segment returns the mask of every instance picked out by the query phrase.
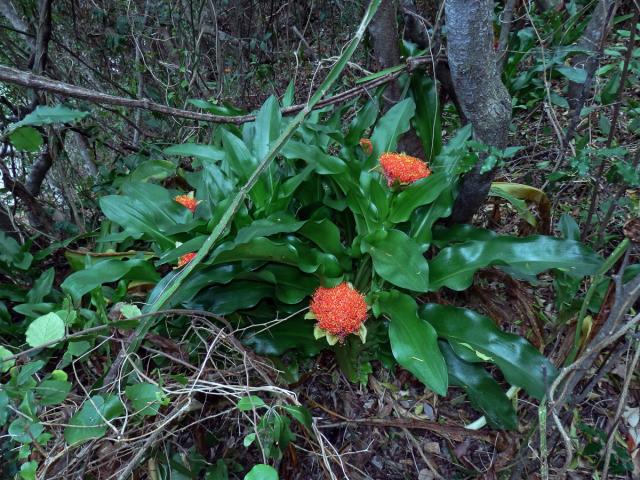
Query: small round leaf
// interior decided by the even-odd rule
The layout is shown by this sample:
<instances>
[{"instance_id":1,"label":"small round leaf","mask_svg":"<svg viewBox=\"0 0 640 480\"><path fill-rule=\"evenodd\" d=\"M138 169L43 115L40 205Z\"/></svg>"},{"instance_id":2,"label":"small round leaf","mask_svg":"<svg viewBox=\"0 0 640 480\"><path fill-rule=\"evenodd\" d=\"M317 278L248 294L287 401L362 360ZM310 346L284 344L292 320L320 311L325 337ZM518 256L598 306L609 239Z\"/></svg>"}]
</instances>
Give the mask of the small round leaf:
<instances>
[{"instance_id":1,"label":"small round leaf","mask_svg":"<svg viewBox=\"0 0 640 480\"><path fill-rule=\"evenodd\" d=\"M26 333L26 340L29 346L33 347L37 347L63 338L65 334L65 326L63 321L56 313L52 312L36 319L28 326Z\"/></svg>"}]
</instances>

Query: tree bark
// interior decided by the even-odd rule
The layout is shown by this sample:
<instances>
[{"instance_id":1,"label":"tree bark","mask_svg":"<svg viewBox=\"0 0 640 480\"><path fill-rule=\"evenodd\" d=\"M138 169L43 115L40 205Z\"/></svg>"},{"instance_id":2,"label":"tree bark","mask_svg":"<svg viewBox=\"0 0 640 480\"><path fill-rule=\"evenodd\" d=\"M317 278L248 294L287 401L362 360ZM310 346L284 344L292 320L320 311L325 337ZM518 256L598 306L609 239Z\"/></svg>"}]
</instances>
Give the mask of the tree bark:
<instances>
[{"instance_id":1,"label":"tree bark","mask_svg":"<svg viewBox=\"0 0 640 480\"><path fill-rule=\"evenodd\" d=\"M399 38L398 34L397 15L397 4L396 0L382 0L379 8L369 26L369 31L373 48L373 52L380 71L400 64ZM384 110L390 108L393 104L397 102L401 95L400 86L397 80L389 83L384 95L385 103Z\"/></svg>"},{"instance_id":2,"label":"tree bark","mask_svg":"<svg viewBox=\"0 0 640 480\"><path fill-rule=\"evenodd\" d=\"M23 32L28 32L28 27L17 12L10 0L0 0L0 12L8 21L14 29ZM22 38L32 52L34 46L34 41L30 36L26 34L22 34Z\"/></svg>"},{"instance_id":3,"label":"tree bark","mask_svg":"<svg viewBox=\"0 0 640 480\"><path fill-rule=\"evenodd\" d=\"M586 27L584 32L577 45L580 48L588 51L588 53L584 53L574 56L571 62L574 67L584 68L587 73L587 81L580 83L570 82L568 89L568 100L571 110L575 110L582 106L591 87L593 77L599 62L600 53L603 47L603 41L606 36L613 18L616 5L616 0L599 0Z\"/></svg>"},{"instance_id":4,"label":"tree bark","mask_svg":"<svg viewBox=\"0 0 640 480\"><path fill-rule=\"evenodd\" d=\"M482 143L502 149L506 146L508 130L511 117L511 99L500 78L494 46L493 19L493 0L445 0L445 9L448 45L448 58L455 90L462 111L473 126L474 138ZM470 220L486 198L494 175L493 171L481 174L480 170L483 158L472 171L465 175L461 183L460 190L454 206L451 221L455 223L464 223Z\"/></svg>"}]
</instances>

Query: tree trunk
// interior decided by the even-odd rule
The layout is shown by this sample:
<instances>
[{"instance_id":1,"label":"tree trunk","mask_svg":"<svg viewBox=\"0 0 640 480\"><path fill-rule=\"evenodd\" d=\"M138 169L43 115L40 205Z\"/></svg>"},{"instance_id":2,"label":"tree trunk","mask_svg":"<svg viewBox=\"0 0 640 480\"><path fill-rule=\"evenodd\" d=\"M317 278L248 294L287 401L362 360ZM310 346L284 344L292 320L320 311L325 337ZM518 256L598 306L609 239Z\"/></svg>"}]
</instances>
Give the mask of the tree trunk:
<instances>
[{"instance_id":1,"label":"tree trunk","mask_svg":"<svg viewBox=\"0 0 640 480\"><path fill-rule=\"evenodd\" d=\"M378 9L374 17L369 26L369 31L372 43L374 56L378 65L378 69L381 70L400 64L400 60L399 41L397 19L397 5L396 0L382 0ZM400 86L397 80L390 83L386 90L384 95L385 103L384 109L386 110L395 104L401 95Z\"/></svg>"},{"instance_id":2,"label":"tree trunk","mask_svg":"<svg viewBox=\"0 0 640 480\"><path fill-rule=\"evenodd\" d=\"M496 54L493 44L494 39L493 26L493 0L445 0L445 9L448 45L448 59L456 94L462 110L467 119L472 123L475 139L485 144L502 149L506 146L508 130L511 117L511 99L501 80L497 67ZM486 198L494 175L493 171L481 174L480 170L483 160L472 171L464 176L453 210L451 221L455 223L468 223Z\"/></svg>"},{"instance_id":3,"label":"tree trunk","mask_svg":"<svg viewBox=\"0 0 640 480\"><path fill-rule=\"evenodd\" d=\"M584 31L582 36L578 42L577 46L582 49L586 50L589 52L574 56L571 62L573 66L586 69L587 75L587 81L580 83L570 82L568 89L568 101L572 111L574 111L581 108L591 87L593 77L599 62L599 53L602 49L604 39L607 33L612 19L613 19L616 2L615 0L600 0L593 11L591 18Z\"/></svg>"}]
</instances>

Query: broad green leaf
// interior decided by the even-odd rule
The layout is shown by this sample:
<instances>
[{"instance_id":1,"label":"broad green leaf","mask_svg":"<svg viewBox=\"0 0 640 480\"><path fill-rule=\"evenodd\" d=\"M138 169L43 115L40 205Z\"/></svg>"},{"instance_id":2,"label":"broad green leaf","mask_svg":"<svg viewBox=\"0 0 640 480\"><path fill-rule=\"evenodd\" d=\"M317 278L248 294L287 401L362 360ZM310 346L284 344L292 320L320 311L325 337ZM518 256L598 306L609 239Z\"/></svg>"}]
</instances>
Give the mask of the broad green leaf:
<instances>
[{"instance_id":1,"label":"broad green leaf","mask_svg":"<svg viewBox=\"0 0 640 480\"><path fill-rule=\"evenodd\" d=\"M157 415L161 406L167 404L168 400L162 390L156 385L149 383L141 383L127 386L124 393L131 403L136 414L139 414L145 416L152 416Z\"/></svg>"},{"instance_id":2,"label":"broad green leaf","mask_svg":"<svg viewBox=\"0 0 640 480\"><path fill-rule=\"evenodd\" d=\"M324 251L333 255L339 259L345 256L346 251L344 246L341 242L341 236L339 228L330 220L325 218L321 220L309 220L299 229L299 234L311 240Z\"/></svg>"},{"instance_id":3,"label":"broad green leaf","mask_svg":"<svg viewBox=\"0 0 640 480\"><path fill-rule=\"evenodd\" d=\"M32 361L26 364L21 367L16 379L17 384L20 386L30 383L32 375L36 373L45 366L45 362L42 360L38 360L36 361Z\"/></svg>"},{"instance_id":4,"label":"broad green leaf","mask_svg":"<svg viewBox=\"0 0 640 480\"><path fill-rule=\"evenodd\" d=\"M485 416L489 425L495 428L512 430L517 428L517 417L511 401L497 382L484 368L476 364L466 362L457 356L447 342L439 341L439 346L447 364L450 384L463 388L473 406L481 411Z\"/></svg>"},{"instance_id":5,"label":"broad green leaf","mask_svg":"<svg viewBox=\"0 0 640 480\"><path fill-rule=\"evenodd\" d=\"M298 317L285 321L264 331L256 324L256 332L250 332L242 338L243 343L250 347L259 355L278 356L282 356L287 350L295 349L297 354L309 357L316 355L328 345L326 341L316 340L313 335L314 323L310 320L306 320Z\"/></svg>"},{"instance_id":6,"label":"broad green leaf","mask_svg":"<svg viewBox=\"0 0 640 480\"><path fill-rule=\"evenodd\" d=\"M507 270L518 275L535 275L549 269L557 269L576 277L589 275L595 272L602 262L601 258L589 248L576 241L536 235L523 238L503 236L481 240L474 240L444 248L430 263L430 290L435 291L444 286L461 292L472 284L474 273L479 269L494 265L505 266Z\"/></svg>"},{"instance_id":7,"label":"broad green leaf","mask_svg":"<svg viewBox=\"0 0 640 480\"><path fill-rule=\"evenodd\" d=\"M225 161L239 180L243 183L249 179L258 165L258 161L250 151L242 140L228 131L223 129L221 132L225 157ZM263 174L250 192L250 196L259 208L266 205L269 197L268 191Z\"/></svg>"},{"instance_id":8,"label":"broad green leaf","mask_svg":"<svg viewBox=\"0 0 640 480\"><path fill-rule=\"evenodd\" d=\"M70 123L85 117L89 113L70 109L61 105L57 105L55 106L39 106L32 112L24 117L24 119L19 122L15 123L12 127L14 130L22 126L36 126L60 123Z\"/></svg>"},{"instance_id":9,"label":"broad green leaf","mask_svg":"<svg viewBox=\"0 0 640 480\"><path fill-rule=\"evenodd\" d=\"M254 307L262 300L266 298L270 298L274 296L274 286L262 282L244 281L234 281L226 285L211 287L203 291L190 302L185 305L190 309L210 311L219 315L227 315L242 310Z\"/></svg>"},{"instance_id":10,"label":"broad green leaf","mask_svg":"<svg viewBox=\"0 0 640 480\"><path fill-rule=\"evenodd\" d=\"M156 181L161 181L175 174L177 166L172 162L164 160L149 160L139 164L136 169L124 178L127 182L147 182L151 180ZM118 182L114 182L114 186L118 186Z\"/></svg>"},{"instance_id":11,"label":"broad green leaf","mask_svg":"<svg viewBox=\"0 0 640 480\"><path fill-rule=\"evenodd\" d=\"M601 90L601 100L603 105L609 105L613 103L616 99L621 86L621 72L616 72L609 80Z\"/></svg>"},{"instance_id":12,"label":"broad green leaf","mask_svg":"<svg viewBox=\"0 0 640 480\"><path fill-rule=\"evenodd\" d=\"M0 390L0 427L3 427L6 423L8 416L9 411L7 407L8 407L9 403L9 398L7 392L4 390Z\"/></svg>"},{"instance_id":13,"label":"broad green leaf","mask_svg":"<svg viewBox=\"0 0 640 480\"><path fill-rule=\"evenodd\" d=\"M315 276L302 273L298 268L286 265L271 263L257 271L240 272L235 279L242 280L260 281L275 286L275 297L282 302L288 304L296 304L312 294L319 285L319 279ZM267 290L273 295L273 289Z\"/></svg>"},{"instance_id":14,"label":"broad green leaf","mask_svg":"<svg viewBox=\"0 0 640 480\"><path fill-rule=\"evenodd\" d=\"M38 318L31 322L26 331L26 342L31 347L37 347L44 344L61 339L65 336L65 328L64 321L55 313L51 312Z\"/></svg>"},{"instance_id":15,"label":"broad green leaf","mask_svg":"<svg viewBox=\"0 0 640 480\"><path fill-rule=\"evenodd\" d=\"M449 185L445 174L441 172L436 172L426 178L413 183L405 188L393 199L390 211L389 220L394 223L400 223L408 220L416 208L434 202Z\"/></svg>"},{"instance_id":16,"label":"broad green leaf","mask_svg":"<svg viewBox=\"0 0 640 480\"><path fill-rule=\"evenodd\" d=\"M362 239L361 248L363 253L367 253L371 256L376 273L386 280L397 286L419 292L425 292L429 290L429 266L417 243L400 230L378 230Z\"/></svg>"},{"instance_id":17,"label":"broad green leaf","mask_svg":"<svg viewBox=\"0 0 640 480\"><path fill-rule=\"evenodd\" d=\"M15 359L11 360L3 361L3 359L14 355L12 352L3 346L0 345L0 373L4 373L10 370L15 364Z\"/></svg>"},{"instance_id":18,"label":"broad green leaf","mask_svg":"<svg viewBox=\"0 0 640 480\"><path fill-rule=\"evenodd\" d=\"M300 229L306 223L303 221L297 221L295 217L286 212L276 212L263 219L254 220L251 224L239 230L234 240L235 244L239 245L247 243L257 237L266 237L281 233L291 233Z\"/></svg>"},{"instance_id":19,"label":"broad green leaf","mask_svg":"<svg viewBox=\"0 0 640 480\"><path fill-rule=\"evenodd\" d=\"M44 271L36 280L27 294L26 301L29 303L39 303L43 302L44 298L51 293L51 291L55 274L55 270L53 267Z\"/></svg>"},{"instance_id":20,"label":"broad green leaf","mask_svg":"<svg viewBox=\"0 0 640 480\"><path fill-rule=\"evenodd\" d=\"M524 219L529 225L536 226L537 222L534 216L529 209L525 201L513 195L508 191L498 188L492 186L489 192L490 196L498 197L504 199L512 205L520 217Z\"/></svg>"},{"instance_id":21,"label":"broad green leaf","mask_svg":"<svg viewBox=\"0 0 640 480\"><path fill-rule=\"evenodd\" d=\"M295 100L295 79L292 79L289 83L282 98L281 102L283 107L288 107L292 105Z\"/></svg>"},{"instance_id":22,"label":"broad green leaf","mask_svg":"<svg viewBox=\"0 0 640 480\"><path fill-rule=\"evenodd\" d=\"M225 159L225 151L211 145L191 143L185 143L187 144L174 145L167 148L163 151L164 154L178 156L188 156L210 161L220 161Z\"/></svg>"},{"instance_id":23,"label":"broad green leaf","mask_svg":"<svg viewBox=\"0 0 640 480\"><path fill-rule=\"evenodd\" d=\"M289 160L301 159L313 166L317 173L321 175L337 174L346 172L348 168L346 163L341 159L335 156L330 155L326 153L319 147L315 145L308 145L298 141L290 140L283 148L281 154Z\"/></svg>"},{"instance_id":24,"label":"broad green leaf","mask_svg":"<svg viewBox=\"0 0 640 480\"><path fill-rule=\"evenodd\" d=\"M39 396L39 403L44 406L49 405L54 405L62 403L64 401L71 390L72 384L67 381L53 379L53 380L43 380L37 388L36 386L35 393L38 398Z\"/></svg>"},{"instance_id":25,"label":"broad green leaf","mask_svg":"<svg viewBox=\"0 0 640 480\"><path fill-rule=\"evenodd\" d=\"M98 287L107 283L115 282L123 278L154 283L158 281L160 277L151 264L144 260L135 258L126 260L110 259L96 263L88 268L74 273L68 276L61 285L62 289L67 292L77 301L85 294Z\"/></svg>"},{"instance_id":26,"label":"broad green leaf","mask_svg":"<svg viewBox=\"0 0 640 480\"><path fill-rule=\"evenodd\" d=\"M282 408L290 415L294 418L300 423L310 430L312 429L312 418L311 414L308 409L303 406L291 405L283 405Z\"/></svg>"},{"instance_id":27,"label":"broad green leaf","mask_svg":"<svg viewBox=\"0 0 640 480\"><path fill-rule=\"evenodd\" d=\"M425 160L428 162L440 153L442 145L440 115L440 109L438 103L438 95L433 79L421 72L416 72L411 75L411 93L416 106L416 111L412 123L422 143L425 155Z\"/></svg>"},{"instance_id":28,"label":"broad green leaf","mask_svg":"<svg viewBox=\"0 0 640 480\"><path fill-rule=\"evenodd\" d=\"M279 478L277 471L272 467L268 465L263 464L259 464L254 466L244 478L244 480L278 480Z\"/></svg>"},{"instance_id":29,"label":"broad green leaf","mask_svg":"<svg viewBox=\"0 0 640 480\"><path fill-rule=\"evenodd\" d=\"M272 142L276 140L280 133L280 128L282 117L276 96L270 96L261 107L256 116L255 125L255 134L253 138L253 153L257 159L265 158L270 148Z\"/></svg>"},{"instance_id":30,"label":"broad green leaf","mask_svg":"<svg viewBox=\"0 0 640 480\"><path fill-rule=\"evenodd\" d=\"M28 418L20 416L11 423L8 428L8 433L12 440L18 443L30 444L44 431L44 426L39 422L35 422Z\"/></svg>"},{"instance_id":31,"label":"broad green leaf","mask_svg":"<svg viewBox=\"0 0 640 480\"><path fill-rule=\"evenodd\" d=\"M123 195L111 195L100 198L100 205L103 212L109 219L123 227L126 233L130 234L133 238L139 238L145 234L157 242L163 248L171 248L175 246L175 241L169 237L176 233L192 230L193 226L193 217L192 213L174 200L175 196L161 186L142 182L144 183L126 183L123 187Z\"/></svg>"},{"instance_id":32,"label":"broad green leaf","mask_svg":"<svg viewBox=\"0 0 640 480\"><path fill-rule=\"evenodd\" d=\"M29 126L25 126L13 131L9 136L10 141L17 150L29 152L37 152L43 144L43 140L41 134L34 128Z\"/></svg>"},{"instance_id":33,"label":"broad green leaf","mask_svg":"<svg viewBox=\"0 0 640 480\"><path fill-rule=\"evenodd\" d=\"M313 273L332 278L342 275L342 269L334 256L309 247L298 240L292 237L279 241L273 241L263 237L258 237L245 244L237 245L232 242L226 242L216 249L208 263L212 265L236 261L258 260L271 261L295 266L307 273Z\"/></svg>"},{"instance_id":34,"label":"broad green leaf","mask_svg":"<svg viewBox=\"0 0 640 480\"><path fill-rule=\"evenodd\" d=\"M38 466L38 462L34 460L27 462L23 463L20 468L20 475L23 480L36 480L36 475Z\"/></svg>"},{"instance_id":35,"label":"broad green leaf","mask_svg":"<svg viewBox=\"0 0 640 480\"><path fill-rule=\"evenodd\" d=\"M92 439L96 439L104 436L108 428L105 420L111 420L123 414L125 409L117 395L108 395L104 397L100 395L95 395L90 399L86 400L80 410L73 415L69 421L69 425L64 430L64 438L70 446L78 445Z\"/></svg>"},{"instance_id":36,"label":"broad green leaf","mask_svg":"<svg viewBox=\"0 0 640 480\"><path fill-rule=\"evenodd\" d=\"M420 245L421 251L426 251L432 239L432 228L434 223L440 218L447 217L451 214L454 200L452 188L447 188L441 192L436 200L427 206L420 207L412 212L409 232L409 236L413 239Z\"/></svg>"},{"instance_id":37,"label":"broad green leaf","mask_svg":"<svg viewBox=\"0 0 640 480\"><path fill-rule=\"evenodd\" d=\"M561 66L559 67L555 67L556 72L557 71L572 82L581 84L585 82L587 78L587 72L585 69L581 68L565 66Z\"/></svg>"},{"instance_id":38,"label":"broad green leaf","mask_svg":"<svg viewBox=\"0 0 640 480\"><path fill-rule=\"evenodd\" d=\"M237 403L236 407L241 411L250 411L262 407L266 407L265 403L260 397L253 395L241 398Z\"/></svg>"},{"instance_id":39,"label":"broad green leaf","mask_svg":"<svg viewBox=\"0 0 640 480\"><path fill-rule=\"evenodd\" d=\"M379 105L376 98L370 98L367 102L357 113L351 122L345 140L345 145L357 145L367 129L371 127L376 120L379 110Z\"/></svg>"},{"instance_id":40,"label":"broad green leaf","mask_svg":"<svg viewBox=\"0 0 640 480\"><path fill-rule=\"evenodd\" d=\"M32 255L29 253L24 251L15 239L6 234L4 231L0 230L0 262L13 266L21 270L27 270L30 266L33 259Z\"/></svg>"},{"instance_id":41,"label":"broad green leaf","mask_svg":"<svg viewBox=\"0 0 640 480\"><path fill-rule=\"evenodd\" d=\"M397 142L400 136L409 130L410 125L410 121L415 112L415 104L413 99L407 98L391 107L382 118L378 121L371 137L371 141L373 146L373 155L370 157L373 161L367 162L367 168L373 166L373 162L377 160L383 152L395 151L397 147Z\"/></svg>"},{"instance_id":42,"label":"broad green leaf","mask_svg":"<svg viewBox=\"0 0 640 480\"><path fill-rule=\"evenodd\" d=\"M393 290L381 293L378 298L378 306L381 312L390 317L389 330L389 337L393 354L400 365L409 371L434 392L440 395L446 395L448 384L446 364L438 346L436 333L431 325L418 317L416 302L408 295Z\"/></svg>"},{"instance_id":43,"label":"broad green leaf","mask_svg":"<svg viewBox=\"0 0 640 480\"><path fill-rule=\"evenodd\" d=\"M419 316L429 322L435 329L439 337L448 340L457 355L462 355L464 360L480 362L490 358L502 372L509 383L524 389L533 397L541 399L557 374L557 370L551 362L537 351L528 341L516 335L499 330L491 319L467 309L435 304L425 304L420 309Z\"/></svg>"}]
</instances>

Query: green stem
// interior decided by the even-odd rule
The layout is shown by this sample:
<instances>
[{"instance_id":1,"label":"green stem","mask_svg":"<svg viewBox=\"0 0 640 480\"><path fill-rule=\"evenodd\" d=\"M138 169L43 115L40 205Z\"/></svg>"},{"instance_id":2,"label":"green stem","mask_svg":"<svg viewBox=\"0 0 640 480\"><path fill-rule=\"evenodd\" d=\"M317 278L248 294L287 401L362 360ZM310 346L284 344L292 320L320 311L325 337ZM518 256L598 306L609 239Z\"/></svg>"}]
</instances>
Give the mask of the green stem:
<instances>
[{"instance_id":1,"label":"green stem","mask_svg":"<svg viewBox=\"0 0 640 480\"><path fill-rule=\"evenodd\" d=\"M548 450L547 445L547 406L546 397L542 399L538 409L539 431L541 474L542 480L549 480Z\"/></svg>"},{"instance_id":2,"label":"green stem","mask_svg":"<svg viewBox=\"0 0 640 480\"><path fill-rule=\"evenodd\" d=\"M354 281L354 286L358 291L363 292L368 290L366 283L370 277L372 266L372 261L370 256L366 255L362 260L356 274Z\"/></svg>"},{"instance_id":3,"label":"green stem","mask_svg":"<svg viewBox=\"0 0 640 480\"><path fill-rule=\"evenodd\" d=\"M279 152L312 110L315 105L322 99L337 79L361 41L379 5L382 0L372 0L367 9L355 35L323 82L303 110L301 110L283 132L265 157L257 167L251 176L233 199L227 210L197 253L193 260L187 264L151 305L146 306L143 312L148 313L156 312L162 309L194 269L208 254L230 224L245 198L256 183L261 175L268 168ZM135 337L127 349L129 354L135 352L139 347L142 340L151 327L154 320L150 317L142 321L136 331Z\"/></svg>"},{"instance_id":4,"label":"green stem","mask_svg":"<svg viewBox=\"0 0 640 480\"><path fill-rule=\"evenodd\" d=\"M573 346L564 364L566 366L570 365L575 359L580 349L581 339L583 326L589 304L600 283L604 278L605 273L612 268L624 253L631 243L626 237L616 248L612 253L603 263L596 273L592 278L591 284L585 296L579 312Z\"/></svg>"}]
</instances>

